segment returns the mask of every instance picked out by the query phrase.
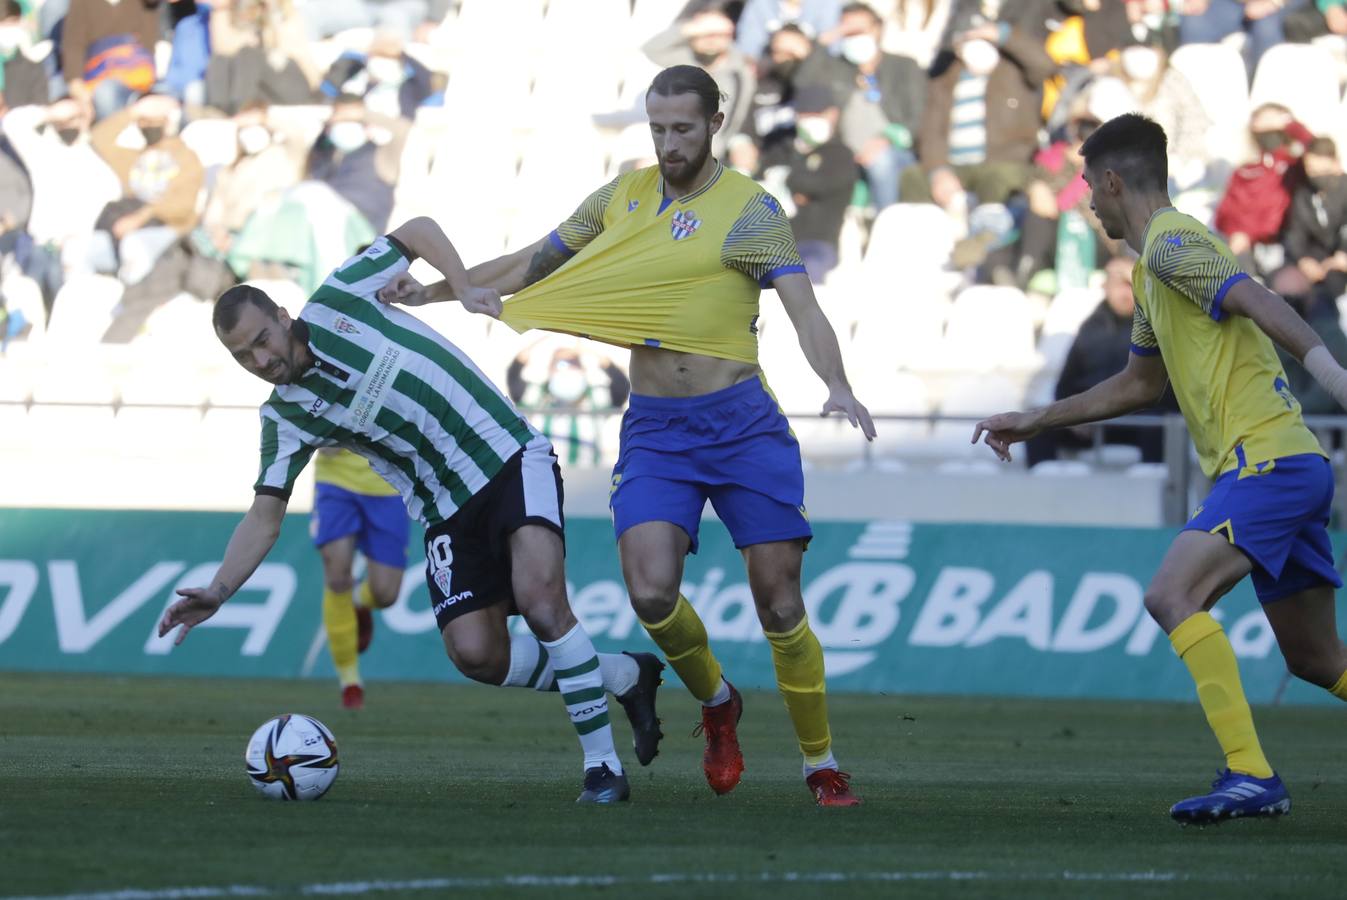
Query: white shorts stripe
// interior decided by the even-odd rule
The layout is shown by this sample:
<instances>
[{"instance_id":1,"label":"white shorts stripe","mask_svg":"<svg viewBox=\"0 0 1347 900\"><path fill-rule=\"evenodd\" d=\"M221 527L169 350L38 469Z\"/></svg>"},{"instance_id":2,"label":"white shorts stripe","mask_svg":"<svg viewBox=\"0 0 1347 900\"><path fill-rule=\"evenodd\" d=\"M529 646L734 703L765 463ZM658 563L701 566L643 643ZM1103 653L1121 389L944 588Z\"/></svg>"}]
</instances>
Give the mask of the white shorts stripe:
<instances>
[{"instance_id":1,"label":"white shorts stripe","mask_svg":"<svg viewBox=\"0 0 1347 900\"><path fill-rule=\"evenodd\" d=\"M556 480L553 468L555 460L550 443L544 436L538 435L524 449L521 461L521 475L523 487L525 514L530 517L542 517L561 527L562 522Z\"/></svg>"}]
</instances>

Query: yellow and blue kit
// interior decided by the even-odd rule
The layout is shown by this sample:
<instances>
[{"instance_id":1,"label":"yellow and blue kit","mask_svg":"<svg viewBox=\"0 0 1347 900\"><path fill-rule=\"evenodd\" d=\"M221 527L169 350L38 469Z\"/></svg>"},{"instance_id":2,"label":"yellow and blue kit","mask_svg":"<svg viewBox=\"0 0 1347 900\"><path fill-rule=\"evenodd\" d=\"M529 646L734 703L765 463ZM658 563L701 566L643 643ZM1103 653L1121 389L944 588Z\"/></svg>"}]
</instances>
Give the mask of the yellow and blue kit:
<instances>
[{"instance_id":1,"label":"yellow and blue kit","mask_svg":"<svg viewBox=\"0 0 1347 900\"><path fill-rule=\"evenodd\" d=\"M1142 253L1132 272L1136 304L1131 341L1133 354L1162 356L1205 474L1215 480L1212 491L1185 528L1221 535L1243 551L1253 563L1253 582L1260 600L1268 602L1318 584L1340 586L1326 529L1333 493L1332 472L1325 453L1305 424L1270 338L1248 317L1228 316L1221 306L1230 288L1246 278L1228 248L1196 220L1170 207L1155 212L1146 228Z\"/></svg>"},{"instance_id":2,"label":"yellow and blue kit","mask_svg":"<svg viewBox=\"0 0 1347 900\"><path fill-rule=\"evenodd\" d=\"M593 193L548 237L554 246L573 257L553 274L516 294L504 307L502 319L518 331L534 328L565 332L625 346L644 346L757 364L757 323L760 291L782 275L805 272L790 225L778 201L749 178L719 166L703 187L681 198L668 198L657 166L622 175ZM720 391L690 398L660 398L633 393L624 420L611 500L617 534L645 521L669 521L687 531L695 553L701 512L709 498L738 546L810 537L799 446L784 415L759 375Z\"/></svg>"},{"instance_id":3,"label":"yellow and blue kit","mask_svg":"<svg viewBox=\"0 0 1347 900\"><path fill-rule=\"evenodd\" d=\"M358 548L368 559L387 565L401 568L407 565L406 548L410 529L407 511L398 491L373 471L363 457L343 449L323 449L318 452L315 469L316 488L310 530L314 545L318 547L350 535L356 535Z\"/></svg>"}]
</instances>

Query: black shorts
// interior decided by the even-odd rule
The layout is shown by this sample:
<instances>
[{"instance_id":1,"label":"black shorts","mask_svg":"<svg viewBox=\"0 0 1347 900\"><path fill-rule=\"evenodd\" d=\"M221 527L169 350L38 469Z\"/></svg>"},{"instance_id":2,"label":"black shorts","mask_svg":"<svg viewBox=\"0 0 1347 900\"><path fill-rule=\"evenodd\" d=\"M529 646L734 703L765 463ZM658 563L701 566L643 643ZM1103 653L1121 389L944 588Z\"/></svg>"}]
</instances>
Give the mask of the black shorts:
<instances>
[{"instance_id":1,"label":"black shorts","mask_svg":"<svg viewBox=\"0 0 1347 900\"><path fill-rule=\"evenodd\" d=\"M483 489L469 499L451 518L425 531L426 576L432 607L440 631L456 617L502 602L508 603L510 612L514 613L509 536L524 525L541 525L554 531L564 539L563 486L557 458L546 439L539 437L513 456Z\"/></svg>"}]
</instances>

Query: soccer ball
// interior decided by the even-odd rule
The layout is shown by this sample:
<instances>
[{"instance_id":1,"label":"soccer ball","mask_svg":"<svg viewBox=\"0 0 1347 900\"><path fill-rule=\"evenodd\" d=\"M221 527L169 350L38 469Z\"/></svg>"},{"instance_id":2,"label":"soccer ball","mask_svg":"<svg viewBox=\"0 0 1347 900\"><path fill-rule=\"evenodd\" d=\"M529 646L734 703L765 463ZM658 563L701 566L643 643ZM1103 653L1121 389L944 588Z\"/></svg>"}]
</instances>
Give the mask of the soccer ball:
<instances>
[{"instance_id":1,"label":"soccer ball","mask_svg":"<svg viewBox=\"0 0 1347 900\"><path fill-rule=\"evenodd\" d=\"M337 746L330 730L316 719L300 714L286 714L272 718L259 727L248 742L245 754L246 767L251 783L262 795L272 799L289 800L315 800L324 795L336 779L339 769Z\"/></svg>"}]
</instances>

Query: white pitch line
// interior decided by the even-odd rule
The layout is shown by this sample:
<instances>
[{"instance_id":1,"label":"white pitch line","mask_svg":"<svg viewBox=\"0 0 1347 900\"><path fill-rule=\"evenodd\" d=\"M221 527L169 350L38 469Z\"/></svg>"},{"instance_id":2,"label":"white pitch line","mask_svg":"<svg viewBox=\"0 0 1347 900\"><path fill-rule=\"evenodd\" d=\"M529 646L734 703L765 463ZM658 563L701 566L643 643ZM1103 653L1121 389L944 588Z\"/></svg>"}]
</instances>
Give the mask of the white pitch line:
<instances>
[{"instance_id":1,"label":"white pitch line","mask_svg":"<svg viewBox=\"0 0 1347 900\"><path fill-rule=\"evenodd\" d=\"M203 886L154 889L128 888L101 892L48 895L4 896L0 900L208 900L233 897L263 897L281 895L357 895L394 892L429 891L463 891L499 888L573 888L683 884L750 885L754 884L944 882L986 881L1003 882L1193 883L1249 880L1249 876L1228 877L1157 871L1117 872L1082 872L1067 870L1045 872L936 871L706 873L655 873L643 876L603 875L520 875L315 883L293 887L254 885Z\"/></svg>"}]
</instances>

